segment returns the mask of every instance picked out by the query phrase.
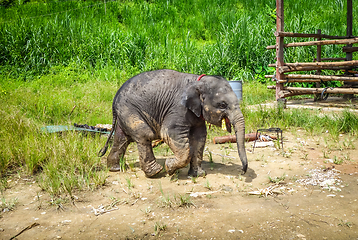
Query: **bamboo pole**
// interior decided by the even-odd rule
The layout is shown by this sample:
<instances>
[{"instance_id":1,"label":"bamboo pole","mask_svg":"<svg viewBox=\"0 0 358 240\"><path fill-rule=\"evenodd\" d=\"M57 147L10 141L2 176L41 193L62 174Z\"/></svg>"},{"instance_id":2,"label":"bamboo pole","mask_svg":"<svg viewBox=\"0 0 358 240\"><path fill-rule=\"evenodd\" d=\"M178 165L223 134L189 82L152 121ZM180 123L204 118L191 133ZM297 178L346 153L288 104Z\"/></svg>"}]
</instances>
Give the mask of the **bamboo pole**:
<instances>
[{"instance_id":1,"label":"bamboo pole","mask_svg":"<svg viewBox=\"0 0 358 240\"><path fill-rule=\"evenodd\" d=\"M334 36L323 34L312 34L302 33L284 32L275 32L275 36L278 37L294 37L311 38L318 38L335 39L347 39L347 36Z\"/></svg>"},{"instance_id":2,"label":"bamboo pole","mask_svg":"<svg viewBox=\"0 0 358 240\"><path fill-rule=\"evenodd\" d=\"M300 42L296 42L292 43L284 44L284 47L292 47L307 46L311 46L326 45L330 45L337 44L335 45L342 44L351 44L358 43L358 38L349 38L351 39L337 40L324 40L318 41ZM272 46L267 46L266 49L276 49L276 45L270 45Z\"/></svg>"}]
</instances>

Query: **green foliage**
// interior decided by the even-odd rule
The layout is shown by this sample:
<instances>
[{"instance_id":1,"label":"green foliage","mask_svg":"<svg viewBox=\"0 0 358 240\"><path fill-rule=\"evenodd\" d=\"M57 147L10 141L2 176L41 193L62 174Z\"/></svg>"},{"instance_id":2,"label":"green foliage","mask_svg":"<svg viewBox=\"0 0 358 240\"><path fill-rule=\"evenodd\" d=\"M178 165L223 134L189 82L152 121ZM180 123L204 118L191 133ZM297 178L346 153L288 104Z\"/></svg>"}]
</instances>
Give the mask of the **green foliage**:
<instances>
[{"instance_id":1,"label":"green foliage","mask_svg":"<svg viewBox=\"0 0 358 240\"><path fill-rule=\"evenodd\" d=\"M261 81L265 81L262 76L271 72L266 66L274 61L274 51L268 51L264 47L274 44L275 18L275 2L238 0L232 1L210 0L180 1L107 1L15 1L3 1L0 10L0 71L25 80L47 73L55 66L69 66L74 63L84 69L91 69L95 71L110 67L129 72L130 75L144 71L162 68L168 68L189 72L223 75L228 79L254 77ZM336 35L345 35L345 20L343 12L346 7L342 1L309 1L295 0L285 3L285 30L295 32L315 32L319 27L325 34ZM288 62L293 61L312 60L316 48L288 48L284 56ZM323 50L323 56L335 56L342 55L340 48L325 46ZM354 16L358 8L353 7ZM320 6L313 9L312 5ZM358 22L354 19L354 26Z\"/></svg>"}]
</instances>

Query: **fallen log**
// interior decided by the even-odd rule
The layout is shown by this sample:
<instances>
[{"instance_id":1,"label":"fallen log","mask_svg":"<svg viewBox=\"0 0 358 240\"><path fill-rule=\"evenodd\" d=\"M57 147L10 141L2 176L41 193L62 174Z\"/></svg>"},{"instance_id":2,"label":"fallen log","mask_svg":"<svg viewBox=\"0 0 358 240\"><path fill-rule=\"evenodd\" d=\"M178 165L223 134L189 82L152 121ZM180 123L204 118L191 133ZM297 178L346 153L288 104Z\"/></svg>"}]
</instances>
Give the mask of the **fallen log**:
<instances>
[{"instance_id":1,"label":"fallen log","mask_svg":"<svg viewBox=\"0 0 358 240\"><path fill-rule=\"evenodd\" d=\"M213 139L213 143L215 144L232 143L236 143L236 136L234 135L228 135L226 136L214 137ZM253 141L260 139L260 133L248 133L250 134L245 134L245 140L246 142ZM275 136L268 136L272 139L277 139L277 137Z\"/></svg>"},{"instance_id":2,"label":"fallen log","mask_svg":"<svg viewBox=\"0 0 358 240\"><path fill-rule=\"evenodd\" d=\"M234 135L228 135L226 136L214 137L213 139L213 143L215 144L230 143L228 142L235 143L236 143L236 136ZM259 138L260 134L259 132L256 137L256 133L248 133L250 134L245 134L245 141L253 141Z\"/></svg>"}]
</instances>

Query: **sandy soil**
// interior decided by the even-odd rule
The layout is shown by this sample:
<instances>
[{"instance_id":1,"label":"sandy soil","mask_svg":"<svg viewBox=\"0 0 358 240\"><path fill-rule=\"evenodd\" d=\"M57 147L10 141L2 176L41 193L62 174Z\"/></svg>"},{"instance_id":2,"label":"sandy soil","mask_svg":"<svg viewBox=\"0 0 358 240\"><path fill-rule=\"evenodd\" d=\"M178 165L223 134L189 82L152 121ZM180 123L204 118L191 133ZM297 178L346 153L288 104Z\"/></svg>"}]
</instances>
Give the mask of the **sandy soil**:
<instances>
[{"instance_id":1,"label":"sandy soil","mask_svg":"<svg viewBox=\"0 0 358 240\"><path fill-rule=\"evenodd\" d=\"M331 141L329 135L309 136L304 131L284 132L284 150L269 147L256 149L252 153L252 143L246 144L249 161L249 171L244 175L240 175L241 167L235 144L214 145L208 141L204 165L208 175L204 178L191 179L187 177L187 168L180 171L176 176L171 177L163 175L153 179L145 178L143 172L139 170L137 163L132 164L132 169L124 173L109 173L106 187L93 191L77 192L73 203L51 204L49 196L40 190L33 179L13 178L10 183L11 187L2 197L8 201L17 198L18 202L13 211L2 213L0 220L0 239L9 239L21 232L17 239L358 239L358 141L342 135L339 143ZM296 181L312 180L315 168L321 175L322 181L329 172L337 176L323 187L302 184ZM159 163L163 163L165 159L165 146L156 151ZM136 159L135 145L127 159ZM213 162L209 162L209 150L212 154ZM336 161L343 160L342 164L330 163ZM111 211L100 214L101 209ZM22 232L28 225L33 227Z\"/></svg>"}]
</instances>

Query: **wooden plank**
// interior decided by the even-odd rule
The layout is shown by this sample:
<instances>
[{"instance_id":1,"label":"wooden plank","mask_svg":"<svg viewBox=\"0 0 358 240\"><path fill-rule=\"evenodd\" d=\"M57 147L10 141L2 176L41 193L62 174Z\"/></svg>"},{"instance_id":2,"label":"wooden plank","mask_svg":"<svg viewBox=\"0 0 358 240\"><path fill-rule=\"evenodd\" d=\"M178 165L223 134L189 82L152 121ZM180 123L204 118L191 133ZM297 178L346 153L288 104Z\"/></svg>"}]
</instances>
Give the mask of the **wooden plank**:
<instances>
[{"instance_id":1,"label":"wooden plank","mask_svg":"<svg viewBox=\"0 0 358 240\"><path fill-rule=\"evenodd\" d=\"M358 43L358 38L349 38L351 39L337 40L324 40L318 41L300 42L296 42L292 43L284 44L284 47L293 47L305 46L309 46L328 45L332 45L337 44L335 45L344 44L351 44ZM276 45L272 45L267 47L265 48L267 49L276 49Z\"/></svg>"}]
</instances>

